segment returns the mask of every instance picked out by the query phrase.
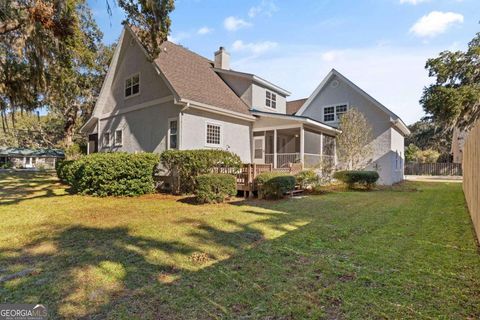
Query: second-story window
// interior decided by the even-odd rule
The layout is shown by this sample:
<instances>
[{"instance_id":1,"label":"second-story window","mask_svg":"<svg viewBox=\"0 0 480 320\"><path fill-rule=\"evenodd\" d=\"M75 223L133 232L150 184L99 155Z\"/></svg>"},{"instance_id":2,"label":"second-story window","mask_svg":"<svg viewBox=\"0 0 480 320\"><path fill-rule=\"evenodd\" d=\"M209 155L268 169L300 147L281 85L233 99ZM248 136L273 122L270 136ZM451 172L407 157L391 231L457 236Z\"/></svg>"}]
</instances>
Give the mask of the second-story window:
<instances>
[{"instance_id":1,"label":"second-story window","mask_svg":"<svg viewBox=\"0 0 480 320\"><path fill-rule=\"evenodd\" d=\"M267 90L266 93L266 106L272 108L272 109L276 109L276 94L271 92Z\"/></svg>"},{"instance_id":2,"label":"second-story window","mask_svg":"<svg viewBox=\"0 0 480 320\"><path fill-rule=\"evenodd\" d=\"M128 97L139 94L139 89L140 85L139 78L139 74L137 74L130 77L125 80L125 97Z\"/></svg>"},{"instance_id":3,"label":"second-story window","mask_svg":"<svg viewBox=\"0 0 480 320\"><path fill-rule=\"evenodd\" d=\"M328 122L339 121L342 115L346 113L348 108L347 105L343 104L341 105L340 105L324 107L324 115L323 113L324 122Z\"/></svg>"}]
</instances>

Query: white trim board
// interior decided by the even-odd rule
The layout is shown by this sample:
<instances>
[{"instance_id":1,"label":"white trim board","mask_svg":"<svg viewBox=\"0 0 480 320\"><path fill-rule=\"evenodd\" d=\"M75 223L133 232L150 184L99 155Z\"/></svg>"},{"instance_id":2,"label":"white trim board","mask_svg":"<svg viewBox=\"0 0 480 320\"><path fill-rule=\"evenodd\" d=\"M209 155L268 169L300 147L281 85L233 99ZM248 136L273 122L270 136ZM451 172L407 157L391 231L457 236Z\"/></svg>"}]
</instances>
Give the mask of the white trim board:
<instances>
[{"instance_id":1,"label":"white trim board","mask_svg":"<svg viewBox=\"0 0 480 320\"><path fill-rule=\"evenodd\" d=\"M174 97L171 95L168 96L149 101L129 107L120 109L110 113L105 114L100 117L100 120L104 120L108 118L117 116L123 114L135 111L154 106L158 104L162 104L174 100Z\"/></svg>"}]
</instances>

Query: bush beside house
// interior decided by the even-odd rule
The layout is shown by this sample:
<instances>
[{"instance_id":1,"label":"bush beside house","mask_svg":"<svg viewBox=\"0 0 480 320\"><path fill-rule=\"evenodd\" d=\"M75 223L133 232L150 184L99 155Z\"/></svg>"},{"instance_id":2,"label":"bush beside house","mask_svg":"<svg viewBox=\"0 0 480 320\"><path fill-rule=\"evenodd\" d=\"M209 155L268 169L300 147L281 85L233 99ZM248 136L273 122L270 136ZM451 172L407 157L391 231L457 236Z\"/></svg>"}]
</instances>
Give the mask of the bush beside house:
<instances>
[{"instance_id":1,"label":"bush beside house","mask_svg":"<svg viewBox=\"0 0 480 320\"><path fill-rule=\"evenodd\" d=\"M195 193L197 201L201 203L217 203L224 202L226 198L232 197L237 194L236 184L236 180L235 176L229 174L215 173L210 174L199 175L196 179L196 184Z\"/></svg>"},{"instance_id":2,"label":"bush beside house","mask_svg":"<svg viewBox=\"0 0 480 320\"><path fill-rule=\"evenodd\" d=\"M260 174L256 178L256 184L258 185L259 195L260 198L273 199L279 199L283 197L286 193L291 191L295 189L296 181L295 177L281 172L265 172Z\"/></svg>"},{"instance_id":3,"label":"bush beside house","mask_svg":"<svg viewBox=\"0 0 480 320\"><path fill-rule=\"evenodd\" d=\"M343 182L347 184L349 188L353 188L355 184L364 185L368 190L374 187L376 183L379 178L378 172L374 171L339 171L334 174L334 178Z\"/></svg>"},{"instance_id":4,"label":"bush beside house","mask_svg":"<svg viewBox=\"0 0 480 320\"><path fill-rule=\"evenodd\" d=\"M135 196L150 193L154 191L154 183L153 176L159 161L159 155L151 153L141 153L137 154L119 153L97 153L88 155L73 161L63 161L57 167L57 174L59 178L71 186L74 191L83 194L98 196Z\"/></svg>"},{"instance_id":5,"label":"bush beside house","mask_svg":"<svg viewBox=\"0 0 480 320\"><path fill-rule=\"evenodd\" d=\"M222 172L222 169L227 169L232 173L241 169L242 162L239 156L230 152L222 150L216 150L200 149L198 150L168 150L162 153L160 157L162 165L167 169L172 176L178 176L180 180L178 188L174 192L191 193L195 193L197 182L197 177L203 174L207 174L217 172Z\"/></svg>"},{"instance_id":6,"label":"bush beside house","mask_svg":"<svg viewBox=\"0 0 480 320\"><path fill-rule=\"evenodd\" d=\"M318 183L320 179L319 178L318 174L313 170L304 170L295 175L296 180L302 189L312 186Z\"/></svg>"}]
</instances>

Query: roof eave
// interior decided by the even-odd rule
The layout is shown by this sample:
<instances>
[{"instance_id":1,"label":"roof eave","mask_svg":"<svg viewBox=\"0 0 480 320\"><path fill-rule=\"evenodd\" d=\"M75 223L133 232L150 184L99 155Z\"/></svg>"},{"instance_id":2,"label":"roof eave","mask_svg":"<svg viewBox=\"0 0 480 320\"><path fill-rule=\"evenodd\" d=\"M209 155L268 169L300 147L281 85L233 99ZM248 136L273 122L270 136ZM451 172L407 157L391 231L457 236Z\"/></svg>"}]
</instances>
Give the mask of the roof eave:
<instances>
[{"instance_id":1,"label":"roof eave","mask_svg":"<svg viewBox=\"0 0 480 320\"><path fill-rule=\"evenodd\" d=\"M229 70L218 68L213 68L214 72L229 74L234 75L245 78L251 79L252 81L262 85L272 90L274 90L281 94L286 96L290 96L291 94L292 93L264 79L253 74L246 73L238 71L233 70Z\"/></svg>"},{"instance_id":2,"label":"roof eave","mask_svg":"<svg viewBox=\"0 0 480 320\"><path fill-rule=\"evenodd\" d=\"M181 111L183 111L189 108L193 108L214 113L223 115L252 122L256 119L253 115L245 114L239 112L227 110L222 108L203 103L192 100L186 99L180 99L177 103L186 107Z\"/></svg>"},{"instance_id":3,"label":"roof eave","mask_svg":"<svg viewBox=\"0 0 480 320\"><path fill-rule=\"evenodd\" d=\"M252 114L259 116L262 116L276 118L280 118L287 119L300 122L305 124L309 124L314 126L319 127L327 131L337 134L341 133L341 130L323 123L317 121L308 117L292 115L282 114L278 114L260 111L258 110L251 110Z\"/></svg>"}]
</instances>

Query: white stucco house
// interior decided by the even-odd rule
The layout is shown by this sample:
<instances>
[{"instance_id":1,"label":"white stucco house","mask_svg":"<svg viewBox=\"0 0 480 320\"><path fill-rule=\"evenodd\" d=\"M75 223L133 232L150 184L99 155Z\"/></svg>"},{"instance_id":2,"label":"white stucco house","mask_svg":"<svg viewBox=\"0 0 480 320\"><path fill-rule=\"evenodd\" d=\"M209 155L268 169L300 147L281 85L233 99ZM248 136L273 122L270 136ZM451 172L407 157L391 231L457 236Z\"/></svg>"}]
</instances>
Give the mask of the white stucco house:
<instances>
[{"instance_id":1,"label":"white stucco house","mask_svg":"<svg viewBox=\"0 0 480 320\"><path fill-rule=\"evenodd\" d=\"M122 33L92 116L80 130L88 136L88 153L117 151L136 152L161 152L168 149L189 149L212 148L228 150L239 155L244 163L270 163L276 168L284 167L290 163L301 162L306 167L314 167L324 160L336 162L335 136L339 134L338 117L349 108L354 106L364 113L374 129L375 137L372 143L375 147L375 155L371 166L380 172L380 183L389 184L403 180L403 136L409 132L402 120L333 69L308 99L286 102L290 92L256 75L230 70L230 56L222 46L215 54L213 61L168 41L162 43L160 55L153 61L149 60L145 51L132 30L127 25Z\"/></svg>"}]
</instances>

